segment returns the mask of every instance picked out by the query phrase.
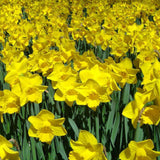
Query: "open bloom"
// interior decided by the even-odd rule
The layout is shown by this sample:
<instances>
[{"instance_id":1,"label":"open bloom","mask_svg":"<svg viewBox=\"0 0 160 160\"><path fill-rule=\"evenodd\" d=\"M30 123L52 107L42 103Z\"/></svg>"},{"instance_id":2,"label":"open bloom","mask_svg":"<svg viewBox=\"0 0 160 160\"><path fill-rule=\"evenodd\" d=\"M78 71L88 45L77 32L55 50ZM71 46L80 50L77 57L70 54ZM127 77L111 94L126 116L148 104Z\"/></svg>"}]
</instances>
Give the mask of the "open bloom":
<instances>
[{"instance_id":1,"label":"open bloom","mask_svg":"<svg viewBox=\"0 0 160 160\"><path fill-rule=\"evenodd\" d=\"M72 140L71 139L70 143L73 150L69 154L69 160L107 160L107 159L104 154L103 151L103 145L97 142L97 140L92 134L87 131L83 130L81 130L79 134L78 142L77 140L76 142Z\"/></svg>"},{"instance_id":2,"label":"open bloom","mask_svg":"<svg viewBox=\"0 0 160 160\"><path fill-rule=\"evenodd\" d=\"M114 79L111 75L108 68L109 65L95 64L97 65L95 65L91 68L89 68L81 70L79 74L81 82L84 83L85 83L90 79L96 81L99 85L101 87L106 87L106 89L109 95L115 90L116 91L120 91L120 89L117 85L115 80ZM100 66L101 65L103 66Z\"/></svg>"},{"instance_id":3,"label":"open bloom","mask_svg":"<svg viewBox=\"0 0 160 160\"><path fill-rule=\"evenodd\" d=\"M52 73L47 76L47 79L50 79L52 82L52 87L55 89L59 88L63 82L67 80L70 76L75 77L77 77L77 72L74 70L68 65L66 66L62 63L58 63L54 65L54 69Z\"/></svg>"},{"instance_id":4,"label":"open bloom","mask_svg":"<svg viewBox=\"0 0 160 160\"><path fill-rule=\"evenodd\" d=\"M28 132L30 137L35 137L39 138L41 142L45 142L49 144L50 144L54 136L62 136L66 135L67 131L65 129L62 125L64 123L65 119L66 118L54 119L54 114L47 110L44 109L39 112L37 116L30 116L28 119L28 120L32 125L30 127Z\"/></svg>"},{"instance_id":5,"label":"open bloom","mask_svg":"<svg viewBox=\"0 0 160 160\"><path fill-rule=\"evenodd\" d=\"M70 107L72 106L74 101L77 99L78 93L75 88L78 86L80 86L80 83L75 82L77 81L77 78L73 76L71 76L66 80L64 81L59 84L59 88L56 91L54 95L54 99L57 101L65 101Z\"/></svg>"},{"instance_id":6,"label":"open bloom","mask_svg":"<svg viewBox=\"0 0 160 160\"><path fill-rule=\"evenodd\" d=\"M0 136L0 159L5 160L20 160L18 151L10 150L12 149L9 149L13 147L12 143L7 140L6 138L1 135Z\"/></svg>"},{"instance_id":7,"label":"open bloom","mask_svg":"<svg viewBox=\"0 0 160 160\"><path fill-rule=\"evenodd\" d=\"M30 73L23 75L20 77L19 77L18 83L17 81L16 85L11 86L11 88L12 92L16 94L20 99L20 105L22 106L29 102L29 101L32 102L41 103L42 101L42 94L47 88L48 87L40 84L42 84L42 80L41 76L37 75L39 74L33 74Z\"/></svg>"},{"instance_id":8,"label":"open bloom","mask_svg":"<svg viewBox=\"0 0 160 160\"><path fill-rule=\"evenodd\" d=\"M128 58L123 59L120 63L117 63L117 64L113 66L113 71L112 76L116 81L116 83L117 81L122 88L123 88L126 83L132 84L136 84L137 82L137 80L136 75L139 70L137 69L132 68L132 63L130 59Z\"/></svg>"},{"instance_id":9,"label":"open bloom","mask_svg":"<svg viewBox=\"0 0 160 160\"><path fill-rule=\"evenodd\" d=\"M20 108L20 102L19 97L15 95L12 91L4 89L3 91L0 91L0 119L3 124L3 114L7 113L11 114L19 112Z\"/></svg>"},{"instance_id":10,"label":"open bloom","mask_svg":"<svg viewBox=\"0 0 160 160\"><path fill-rule=\"evenodd\" d=\"M160 152L152 150L154 147L154 145L151 139L149 139L142 141L138 142L132 141L130 142L127 148L120 153L119 158L122 160L156 160L156 156L157 158L160 154Z\"/></svg>"},{"instance_id":11,"label":"open bloom","mask_svg":"<svg viewBox=\"0 0 160 160\"><path fill-rule=\"evenodd\" d=\"M136 92L135 95L135 100L134 100L127 104L125 108L123 110L122 115L130 119L131 119L132 124L135 129L137 127L137 123L140 119L140 125L146 124L153 124L158 123L158 113L155 118L154 111L159 112L158 110L154 110L158 108L151 106L144 107L146 106L144 105L151 101L155 98L151 93L153 92ZM150 114L147 113L150 112ZM154 121L153 119L154 116ZM152 120L152 123L151 122Z\"/></svg>"},{"instance_id":12,"label":"open bloom","mask_svg":"<svg viewBox=\"0 0 160 160\"><path fill-rule=\"evenodd\" d=\"M102 87L95 81L91 79L90 79L85 83L84 84L84 85L77 87L76 90L79 94L78 95L76 102L79 105L88 105L88 107L95 111L97 107L98 107L101 102L109 102L111 99L106 90L106 87Z\"/></svg>"}]
</instances>

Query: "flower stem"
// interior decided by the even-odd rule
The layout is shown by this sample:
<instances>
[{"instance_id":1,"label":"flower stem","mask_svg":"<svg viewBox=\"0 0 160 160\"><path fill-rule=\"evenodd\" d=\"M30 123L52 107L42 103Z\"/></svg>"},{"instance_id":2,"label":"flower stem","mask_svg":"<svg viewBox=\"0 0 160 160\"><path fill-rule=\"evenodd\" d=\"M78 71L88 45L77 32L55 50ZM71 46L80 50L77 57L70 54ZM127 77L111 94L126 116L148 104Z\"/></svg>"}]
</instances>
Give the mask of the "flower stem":
<instances>
[{"instance_id":1,"label":"flower stem","mask_svg":"<svg viewBox=\"0 0 160 160\"><path fill-rule=\"evenodd\" d=\"M134 139L136 142L140 141L141 136L140 135L141 130L139 121L137 124L137 127L135 132Z\"/></svg>"}]
</instances>

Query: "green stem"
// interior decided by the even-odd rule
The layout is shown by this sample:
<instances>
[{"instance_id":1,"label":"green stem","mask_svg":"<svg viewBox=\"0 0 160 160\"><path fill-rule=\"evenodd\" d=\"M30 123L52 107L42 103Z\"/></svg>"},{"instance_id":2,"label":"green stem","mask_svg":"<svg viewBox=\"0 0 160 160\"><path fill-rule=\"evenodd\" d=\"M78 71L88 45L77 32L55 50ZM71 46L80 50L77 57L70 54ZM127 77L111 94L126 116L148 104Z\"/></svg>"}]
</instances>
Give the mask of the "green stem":
<instances>
[{"instance_id":1,"label":"green stem","mask_svg":"<svg viewBox=\"0 0 160 160\"><path fill-rule=\"evenodd\" d=\"M36 149L35 144L36 146L35 142L36 143L34 139L35 138L31 138L31 144L32 152L32 156L33 160L36 160Z\"/></svg>"},{"instance_id":2,"label":"green stem","mask_svg":"<svg viewBox=\"0 0 160 160\"><path fill-rule=\"evenodd\" d=\"M99 129L100 131L99 126L100 128L99 123L99 113L98 110L95 118L96 123L95 121L96 134L97 141L100 142L99 135Z\"/></svg>"},{"instance_id":3,"label":"green stem","mask_svg":"<svg viewBox=\"0 0 160 160\"><path fill-rule=\"evenodd\" d=\"M137 122L137 127L135 132L134 139L136 142L140 141L140 133L141 131L140 124L141 123Z\"/></svg>"}]
</instances>

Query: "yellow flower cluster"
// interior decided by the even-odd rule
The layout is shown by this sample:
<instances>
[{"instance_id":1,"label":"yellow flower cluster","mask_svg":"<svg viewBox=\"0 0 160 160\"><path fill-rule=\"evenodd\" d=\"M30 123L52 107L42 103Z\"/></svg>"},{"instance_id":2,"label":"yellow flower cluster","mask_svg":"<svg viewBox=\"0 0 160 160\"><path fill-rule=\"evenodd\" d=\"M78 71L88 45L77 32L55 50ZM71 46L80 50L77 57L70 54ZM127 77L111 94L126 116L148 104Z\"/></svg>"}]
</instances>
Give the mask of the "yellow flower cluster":
<instances>
[{"instance_id":1,"label":"yellow flower cluster","mask_svg":"<svg viewBox=\"0 0 160 160\"><path fill-rule=\"evenodd\" d=\"M18 6L14 3L11 5L6 4L1 6L2 8L2 13L4 20L0 22L2 27L4 41L1 41L4 47L2 51L3 56L2 60L6 65L7 74L4 80L9 83L11 87L11 91L17 95L20 99L20 106L22 106L29 101L34 102L41 103L42 99L42 94L47 88L47 86L42 86L42 79L36 72L41 73L49 79L52 80L52 85L54 89L57 89L54 98L59 101L64 101L71 107L74 101L79 105L87 105L95 111L100 102L108 102L111 100L110 96L112 92L121 89L117 86L117 82L122 88L127 83L136 83L136 74L138 70L132 68L131 60L127 58L115 63L112 58L105 59L105 63L100 63L92 51L90 50L81 55L76 50L75 45L75 41L70 39L69 35L70 33L75 40L73 32L76 26L75 21L80 22L80 20L74 20L79 17L77 14L78 9L75 10L76 1L70 3L67 1L63 1L63 5L66 6L58 9L62 2L44 1L36 1L30 4L29 1L23 2L20 1ZM97 28L101 28L101 23L102 19L98 19L99 23L95 21L99 13L92 13L90 6L94 7L93 4L84 2L77 8L81 9L86 5L88 14L93 16L84 16L79 13L84 19L85 26L92 34L97 33L108 35L102 30L98 31ZM71 11L72 13L71 25L68 25L67 19ZM103 13L104 7L103 8L101 2L99 2L100 12ZM73 60L73 68L71 68L71 60ZM107 7L109 10L109 3L106 3ZM7 17L12 17L12 19L7 19ZM88 23L90 19L92 23ZM78 31L82 29L78 27ZM126 64L126 68L122 67ZM14 7L19 7L18 10ZM114 32L117 33L114 27ZM83 35L86 40L88 39ZM30 52L34 52L31 55ZM55 6L54 8L50 6Z\"/></svg>"},{"instance_id":2,"label":"yellow flower cluster","mask_svg":"<svg viewBox=\"0 0 160 160\"><path fill-rule=\"evenodd\" d=\"M143 51L145 52L141 52L137 57L138 62L139 60L139 67L141 70L143 74L143 80L142 82L143 88L138 88L136 93L135 94L135 100L131 101L124 109L122 113L124 116L132 120L132 123L135 129L137 126L137 122L141 123L140 124L140 125L147 124L153 125L158 125L160 121L160 63L157 58L156 56L156 52L152 52L152 54L148 54L150 53Z\"/></svg>"},{"instance_id":3,"label":"yellow flower cluster","mask_svg":"<svg viewBox=\"0 0 160 160\"><path fill-rule=\"evenodd\" d=\"M117 83L122 87L127 83L133 84L137 83L136 74L139 70L137 69L133 69L131 60L128 58L123 59L121 62L117 63L114 62L113 59L106 59L106 63L100 63L96 58L92 51L88 51L82 55L76 56L84 59L81 61L75 61L73 64L77 70L77 71L68 65L67 66L61 63L55 64L53 71L46 77L52 81L52 85L54 89L57 89L54 96L55 100L60 101L65 101L69 106L73 106L72 105L75 100L78 105L88 105L91 109L96 110L97 106L99 106L100 102L108 102L111 100L110 95L113 93L111 92L120 90ZM127 67L122 67L125 65Z\"/></svg>"},{"instance_id":4,"label":"yellow flower cluster","mask_svg":"<svg viewBox=\"0 0 160 160\"><path fill-rule=\"evenodd\" d=\"M106 1L98 1L95 0L91 1L86 1L82 3L77 3L77 1L73 2L73 7L78 7L72 11L72 19L69 30L70 30L74 39L82 39L85 37L86 41L94 46L100 45L104 51L108 46L112 48L111 53L118 57L122 57L124 56L129 49L131 53L134 53L134 48L137 48L138 52L142 50L152 51L154 49L159 46L159 37L156 32L159 32L159 24L158 20L159 14L159 10L156 9L159 8L160 4L157 0L142 0L138 1L136 0L128 1L130 0L122 1L115 0L110 2ZM147 16L153 16L154 22L149 20ZM85 10L81 9L85 7ZM112 4L112 7L109 5Z\"/></svg>"},{"instance_id":5,"label":"yellow flower cluster","mask_svg":"<svg viewBox=\"0 0 160 160\"><path fill-rule=\"evenodd\" d=\"M3 114L8 113L10 114L19 112L20 108L29 102L42 103L42 93L48 88L42 84L42 79L41 75L52 81L52 86L56 91L53 99L60 101L64 101L71 107L75 101L77 105L86 105L95 111L101 102L109 102L111 99L110 95L115 91L119 91L124 87L126 83L132 84L136 84L137 80L136 76L137 72L142 71L144 78L142 83L144 86L136 92L134 101L130 102L123 111L123 115L131 119L135 129L138 121L142 124L153 124L157 125L160 121L160 103L159 99L160 95L160 62L157 60L160 56L160 5L159 0L121 0L110 0L106 1L100 0L59 0L55 1L51 0L0 0L0 42L3 47L1 60L6 66L7 73L5 77L5 81L10 84L10 90L6 90L0 91L0 114L1 122L3 122ZM61 126L64 122L64 118L55 120L53 114L43 109L37 116L31 116L28 120L31 124L29 131L30 137L38 137L40 141L50 143L55 135L62 136L68 132ZM103 153L103 146L97 142L94 136L89 133L81 131L77 142L71 140L71 145L73 149L69 156L69 159L85 159L87 155L89 159L106 159ZM155 159L160 153L151 152L152 147L146 150L141 147L141 152L134 149L142 145L131 142L128 149L121 153L120 158L125 160L129 157L132 159L148 158L147 150L152 158ZM92 50L88 50L80 55L77 48L77 42L84 39L96 49L101 48L105 51L107 48L111 48L111 54L108 58L104 59L104 63L100 62ZM133 63L130 59L126 57L127 53L137 56ZM12 159L6 157L6 151L0 158L5 159ZM6 142L5 147L8 145L7 149L13 147ZM133 156L129 154L133 146ZM84 154L80 154L79 147L81 151L85 150ZM148 102L154 103L148 106ZM13 152L16 156L18 152ZM134 158L136 153L138 158ZM147 141L146 143L152 143Z\"/></svg>"},{"instance_id":6,"label":"yellow flower cluster","mask_svg":"<svg viewBox=\"0 0 160 160\"><path fill-rule=\"evenodd\" d=\"M40 103L42 98L41 97L42 92L48 87L41 85L42 81L40 76L36 72L40 73L52 81L53 88L57 89L54 98L59 101L64 101L71 107L74 101L79 105L87 105L95 111L100 102L108 102L111 100L110 96L113 91L120 90L117 83L123 88L126 83L133 84L137 83L136 76L138 69L133 69L131 60L129 58L121 59L116 58L125 56L128 51L135 54L140 53L134 63L141 65L141 57L146 53L152 53L156 58L157 54L154 51L159 49L158 25L155 21L158 21L158 4L156 0L152 2L152 8L149 6L151 2L144 0L139 2L135 1L122 2L99 1L98 4L94 1L63 1L63 8L61 1L35 1L31 3L28 1L19 1L17 6L16 1L11 4L1 1L1 14L3 18L0 22L1 29L3 33L1 42L4 47L2 53L3 57L2 60L6 65L7 74L4 80L9 83L11 87L11 91L20 97L20 105L22 106L29 101ZM96 47L100 45L104 51L107 47L111 47L111 54L115 56L116 62L110 57L105 59L105 63L100 63L97 58L91 50L89 50L81 55L76 51L74 40L84 39L89 43ZM154 22L147 19L149 15L153 16ZM136 19L140 19L141 24L136 24ZM73 67L71 67L70 63L73 63ZM27 54L27 58L23 53Z\"/></svg>"}]
</instances>

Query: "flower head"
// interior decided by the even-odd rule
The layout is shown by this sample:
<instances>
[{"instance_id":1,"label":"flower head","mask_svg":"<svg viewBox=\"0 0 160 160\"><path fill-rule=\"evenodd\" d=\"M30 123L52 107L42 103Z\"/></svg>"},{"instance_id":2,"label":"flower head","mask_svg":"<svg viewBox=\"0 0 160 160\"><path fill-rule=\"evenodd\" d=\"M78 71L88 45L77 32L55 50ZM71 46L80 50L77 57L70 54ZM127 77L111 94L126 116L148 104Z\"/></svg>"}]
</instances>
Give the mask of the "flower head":
<instances>
[{"instance_id":1,"label":"flower head","mask_svg":"<svg viewBox=\"0 0 160 160\"><path fill-rule=\"evenodd\" d=\"M160 154L160 152L151 150L155 147L154 146L153 143L151 139L149 139L142 141L138 142L132 141L130 142L127 148L120 153L119 158L123 160L143 160L141 159L150 160L156 160L156 156L157 158Z\"/></svg>"},{"instance_id":2,"label":"flower head","mask_svg":"<svg viewBox=\"0 0 160 160\"><path fill-rule=\"evenodd\" d=\"M62 136L66 135L67 131L65 129L62 125L63 124L65 119L63 118L58 119L54 119L54 114L47 110L44 109L40 111L40 113L36 116L30 116L28 119L28 120L32 125L30 127L28 132L30 137L35 137L39 138L41 142L45 142L49 144L50 144L54 136Z\"/></svg>"},{"instance_id":3,"label":"flower head","mask_svg":"<svg viewBox=\"0 0 160 160\"><path fill-rule=\"evenodd\" d=\"M18 151L14 151L9 148L12 148L13 147L12 143L8 141L7 140L6 138L1 135L0 136L0 159L5 160L20 160Z\"/></svg>"},{"instance_id":4,"label":"flower head","mask_svg":"<svg viewBox=\"0 0 160 160\"><path fill-rule=\"evenodd\" d=\"M69 160L80 160L78 159L85 160L107 160L107 159L104 154L103 151L103 145L97 142L97 140L92 134L87 131L83 130L81 130L79 134L78 142L77 140L76 142L72 140L70 142L71 146L73 149L74 150L69 153Z\"/></svg>"},{"instance_id":5,"label":"flower head","mask_svg":"<svg viewBox=\"0 0 160 160\"><path fill-rule=\"evenodd\" d=\"M106 87L102 87L95 81L91 79L90 79L85 83L83 84L85 85L78 87L76 88L78 89L76 89L79 94L78 95L76 102L79 105L88 105L88 107L95 111L97 107L98 107L101 102L109 102L111 99L106 90Z\"/></svg>"},{"instance_id":6,"label":"flower head","mask_svg":"<svg viewBox=\"0 0 160 160\"><path fill-rule=\"evenodd\" d=\"M19 112L20 108L20 102L19 97L15 95L12 91L4 89L3 91L0 91L0 117L2 124L3 122L3 117L2 115L6 113L12 114L15 113Z\"/></svg>"}]
</instances>

